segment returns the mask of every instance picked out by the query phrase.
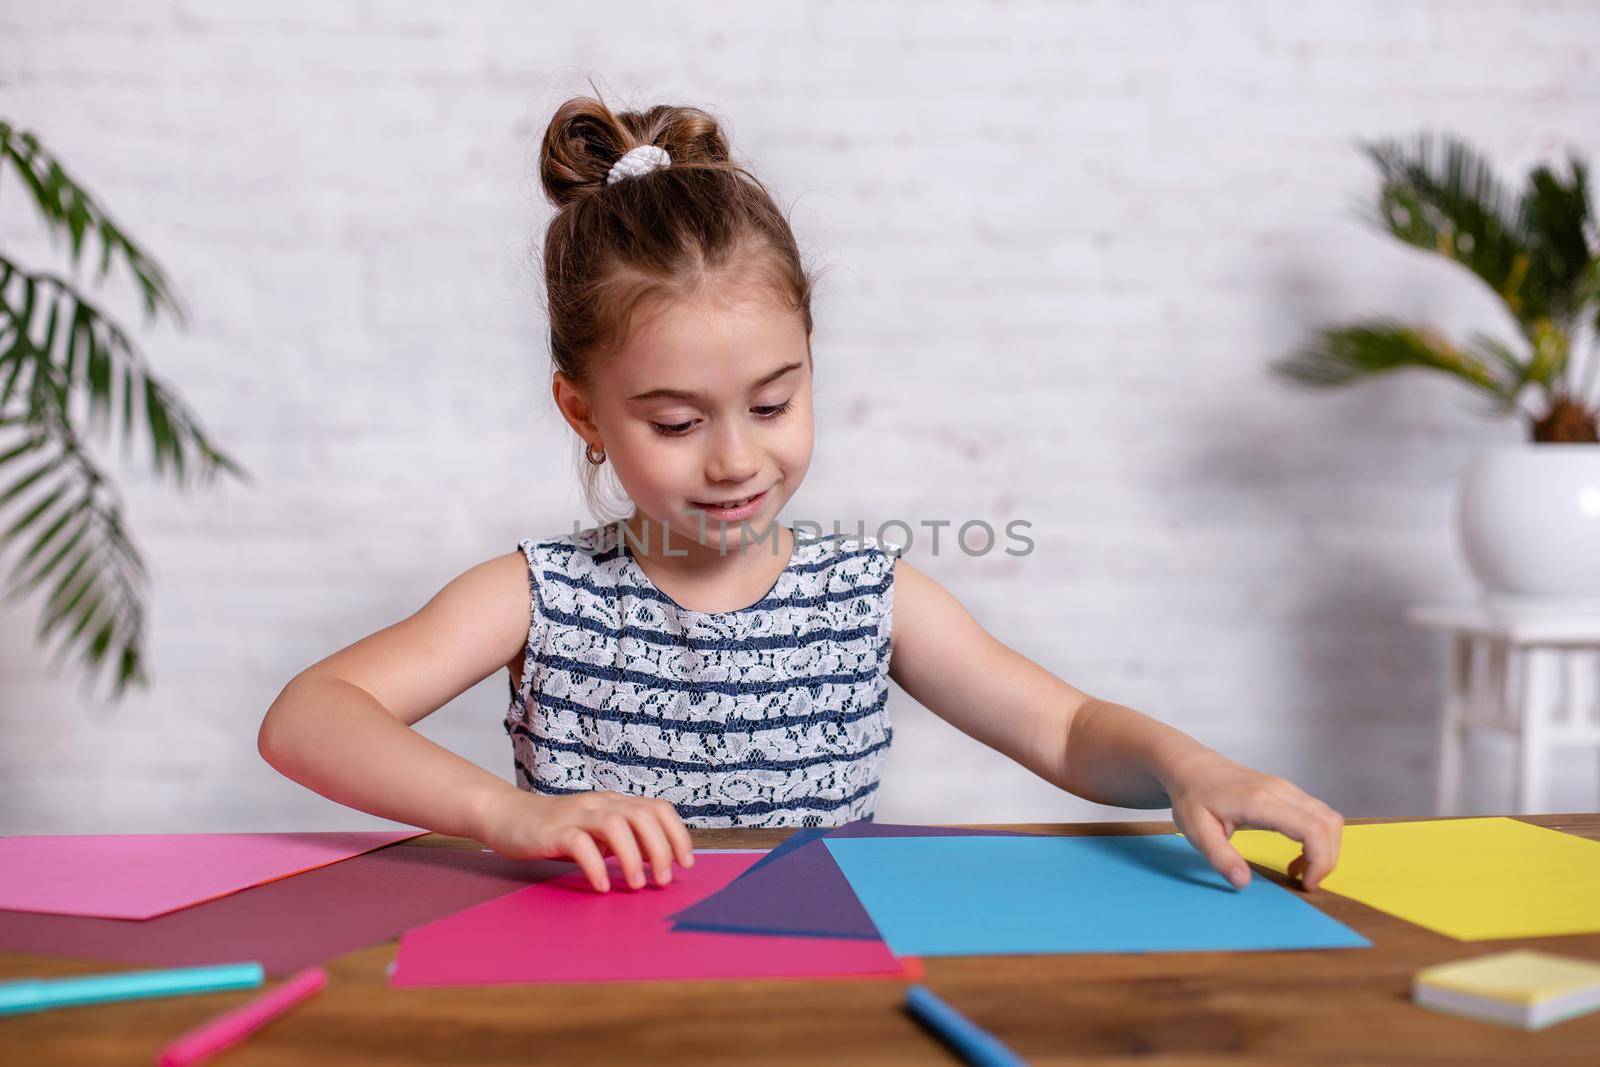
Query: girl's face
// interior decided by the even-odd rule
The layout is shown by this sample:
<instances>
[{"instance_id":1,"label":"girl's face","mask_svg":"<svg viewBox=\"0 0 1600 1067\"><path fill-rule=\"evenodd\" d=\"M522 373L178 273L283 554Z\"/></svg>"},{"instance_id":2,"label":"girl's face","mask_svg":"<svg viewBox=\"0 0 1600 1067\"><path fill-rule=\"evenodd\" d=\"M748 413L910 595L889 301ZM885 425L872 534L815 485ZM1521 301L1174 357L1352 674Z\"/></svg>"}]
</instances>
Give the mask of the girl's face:
<instances>
[{"instance_id":1,"label":"girl's face","mask_svg":"<svg viewBox=\"0 0 1600 1067\"><path fill-rule=\"evenodd\" d=\"M586 396L558 371L553 387L558 405L572 426L591 443L602 445L641 517L652 519L647 552L656 554L665 528L675 551L698 544L729 552L740 547L743 526L746 543L765 538L783 506L797 490L809 466L814 442L809 340L799 315L757 295L742 298L708 297L637 314L624 349L598 367ZM759 497L751 505L723 512L718 505Z\"/></svg>"}]
</instances>

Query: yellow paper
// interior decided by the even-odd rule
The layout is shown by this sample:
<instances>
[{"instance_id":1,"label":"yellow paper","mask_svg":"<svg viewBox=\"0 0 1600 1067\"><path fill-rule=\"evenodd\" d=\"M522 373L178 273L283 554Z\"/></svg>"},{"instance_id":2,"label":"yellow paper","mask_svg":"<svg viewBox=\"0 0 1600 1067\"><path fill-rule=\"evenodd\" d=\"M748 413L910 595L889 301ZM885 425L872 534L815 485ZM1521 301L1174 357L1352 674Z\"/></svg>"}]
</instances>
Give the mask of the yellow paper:
<instances>
[{"instance_id":1,"label":"yellow paper","mask_svg":"<svg viewBox=\"0 0 1600 1067\"><path fill-rule=\"evenodd\" d=\"M1524 950L1516 950L1430 967L1416 974L1417 983L1469 995L1528 1005L1555 997L1570 995L1600 986L1600 965L1582 959Z\"/></svg>"},{"instance_id":2,"label":"yellow paper","mask_svg":"<svg viewBox=\"0 0 1600 1067\"><path fill-rule=\"evenodd\" d=\"M1337 868L1321 882L1321 887L1442 934L1465 941L1600 932L1600 843L1509 818L1490 817L1344 826ZM1246 859L1283 873L1301 851L1301 844L1272 830L1239 830L1230 841Z\"/></svg>"}]
</instances>

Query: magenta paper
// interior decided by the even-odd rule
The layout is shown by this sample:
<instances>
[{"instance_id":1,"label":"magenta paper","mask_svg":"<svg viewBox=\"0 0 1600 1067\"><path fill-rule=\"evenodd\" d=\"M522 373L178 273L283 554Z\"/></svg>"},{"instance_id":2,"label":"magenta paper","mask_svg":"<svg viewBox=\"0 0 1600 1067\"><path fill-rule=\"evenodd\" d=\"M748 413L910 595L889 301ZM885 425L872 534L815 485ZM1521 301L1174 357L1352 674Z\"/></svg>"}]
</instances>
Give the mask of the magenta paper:
<instances>
[{"instance_id":1,"label":"magenta paper","mask_svg":"<svg viewBox=\"0 0 1600 1067\"><path fill-rule=\"evenodd\" d=\"M427 832L413 828L399 831L150 835L17 836L0 839L0 909L54 914L126 919L147 919L274 880L336 862Z\"/></svg>"},{"instance_id":2,"label":"magenta paper","mask_svg":"<svg viewBox=\"0 0 1600 1067\"><path fill-rule=\"evenodd\" d=\"M391 984L399 987L475 984L829 976L904 977L907 973L882 942L672 931L667 916L724 887L760 859L759 855L697 853L694 868L676 871L670 886L628 890L614 859L610 860L613 889L607 894L594 892L581 872L568 873L407 932L402 938Z\"/></svg>"}]
</instances>

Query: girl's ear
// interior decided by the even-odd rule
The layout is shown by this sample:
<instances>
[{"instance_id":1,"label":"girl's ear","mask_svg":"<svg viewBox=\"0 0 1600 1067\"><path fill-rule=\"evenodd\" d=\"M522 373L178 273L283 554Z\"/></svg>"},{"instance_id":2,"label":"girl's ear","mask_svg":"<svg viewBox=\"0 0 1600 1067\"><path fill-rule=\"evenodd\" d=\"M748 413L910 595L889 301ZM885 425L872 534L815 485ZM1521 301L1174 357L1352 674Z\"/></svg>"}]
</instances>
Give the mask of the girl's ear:
<instances>
[{"instance_id":1,"label":"girl's ear","mask_svg":"<svg viewBox=\"0 0 1600 1067\"><path fill-rule=\"evenodd\" d=\"M575 382L561 371L556 371L552 378L552 394L558 409L570 426L591 445L600 445L598 430L593 421L592 407L584 390Z\"/></svg>"}]
</instances>

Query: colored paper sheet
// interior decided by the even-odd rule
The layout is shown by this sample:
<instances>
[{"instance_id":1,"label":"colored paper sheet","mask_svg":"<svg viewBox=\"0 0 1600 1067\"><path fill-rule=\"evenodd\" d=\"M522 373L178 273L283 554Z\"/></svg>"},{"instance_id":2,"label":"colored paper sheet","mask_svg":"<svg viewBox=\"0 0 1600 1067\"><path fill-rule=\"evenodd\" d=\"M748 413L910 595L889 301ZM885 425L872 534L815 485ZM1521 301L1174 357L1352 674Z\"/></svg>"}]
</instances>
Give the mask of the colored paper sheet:
<instances>
[{"instance_id":1,"label":"colored paper sheet","mask_svg":"<svg viewBox=\"0 0 1600 1067\"><path fill-rule=\"evenodd\" d=\"M1496 1001L1503 1004L1528 1007L1585 995L1592 999L1600 999L1600 965L1585 959L1529 950L1509 950L1463 960L1457 960L1423 969L1414 976L1414 989L1427 986L1455 994Z\"/></svg>"},{"instance_id":2,"label":"colored paper sheet","mask_svg":"<svg viewBox=\"0 0 1600 1067\"><path fill-rule=\"evenodd\" d=\"M818 838L929 836L1030 836L1004 831L975 831L968 829L856 821L837 828L798 832L789 839L801 838L799 844L754 867L719 892L671 916L676 929L778 935L835 937L862 940L880 940L880 935L830 853L818 842Z\"/></svg>"},{"instance_id":3,"label":"colored paper sheet","mask_svg":"<svg viewBox=\"0 0 1600 1067\"><path fill-rule=\"evenodd\" d=\"M514 860L477 850L398 844L141 922L0 910L0 950L162 966L194 966L256 959L270 976L284 976L400 935L407 929L577 868L571 862Z\"/></svg>"},{"instance_id":4,"label":"colored paper sheet","mask_svg":"<svg viewBox=\"0 0 1600 1067\"><path fill-rule=\"evenodd\" d=\"M1179 835L823 839L885 940L897 954L944 955L1109 952L1259 950L1369 946L1369 941L1269 879L1255 878L1241 890L1235 890Z\"/></svg>"},{"instance_id":5,"label":"colored paper sheet","mask_svg":"<svg viewBox=\"0 0 1600 1067\"><path fill-rule=\"evenodd\" d=\"M410 828L401 831L351 832L29 836L0 838L0 909L124 919L148 919L266 882L343 860L427 832Z\"/></svg>"},{"instance_id":6,"label":"colored paper sheet","mask_svg":"<svg viewBox=\"0 0 1600 1067\"><path fill-rule=\"evenodd\" d=\"M613 889L606 894L593 891L580 871L561 876L407 932L402 938L391 983L397 986L781 977L904 977L906 972L883 943L672 931L667 916L724 886L757 861L752 855L697 855L694 868L675 872L672 884L628 890L612 858Z\"/></svg>"},{"instance_id":7,"label":"colored paper sheet","mask_svg":"<svg viewBox=\"0 0 1600 1067\"><path fill-rule=\"evenodd\" d=\"M767 864L828 833L829 828L805 828L796 831L777 846L768 851L766 855L748 870L739 876L740 879L748 877L751 872L761 869Z\"/></svg>"},{"instance_id":8,"label":"colored paper sheet","mask_svg":"<svg viewBox=\"0 0 1600 1067\"><path fill-rule=\"evenodd\" d=\"M1336 867L1320 886L1439 933L1464 941L1600 932L1600 843L1511 818L1486 817L1344 826ZM1301 851L1300 844L1274 831L1241 829L1230 838L1245 859L1282 872Z\"/></svg>"}]
</instances>

